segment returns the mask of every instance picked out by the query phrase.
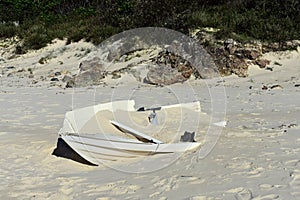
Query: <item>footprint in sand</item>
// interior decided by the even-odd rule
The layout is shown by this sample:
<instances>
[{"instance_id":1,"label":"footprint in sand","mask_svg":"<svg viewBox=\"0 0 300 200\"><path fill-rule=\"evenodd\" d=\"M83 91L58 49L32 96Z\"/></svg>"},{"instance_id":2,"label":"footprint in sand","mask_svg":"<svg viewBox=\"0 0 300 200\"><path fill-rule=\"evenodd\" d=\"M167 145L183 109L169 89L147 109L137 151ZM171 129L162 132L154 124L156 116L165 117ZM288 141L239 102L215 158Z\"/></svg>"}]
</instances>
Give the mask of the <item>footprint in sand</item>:
<instances>
[{"instance_id":1,"label":"footprint in sand","mask_svg":"<svg viewBox=\"0 0 300 200\"><path fill-rule=\"evenodd\" d=\"M150 193L149 198L156 198L163 192L155 192L151 194Z\"/></svg>"},{"instance_id":2,"label":"footprint in sand","mask_svg":"<svg viewBox=\"0 0 300 200\"><path fill-rule=\"evenodd\" d=\"M227 191L227 193L231 193L235 194L234 196L236 200L251 200L252 198L252 193L249 189L241 187L237 187L239 188L234 188Z\"/></svg>"},{"instance_id":3,"label":"footprint in sand","mask_svg":"<svg viewBox=\"0 0 300 200\"><path fill-rule=\"evenodd\" d=\"M154 186L158 188L163 191L171 191L173 189L178 187L177 181L178 177L176 174L175 176L173 176L169 178L163 179L155 183Z\"/></svg>"},{"instance_id":4,"label":"footprint in sand","mask_svg":"<svg viewBox=\"0 0 300 200\"><path fill-rule=\"evenodd\" d=\"M290 186L293 190L294 191L290 193L294 196L298 196L299 198L300 194L300 170L296 170L294 171L289 175L293 178L292 179L290 183Z\"/></svg>"},{"instance_id":5,"label":"footprint in sand","mask_svg":"<svg viewBox=\"0 0 300 200\"><path fill-rule=\"evenodd\" d=\"M191 197L190 200L213 200L216 198L213 198L205 196L193 196L195 197Z\"/></svg>"},{"instance_id":6,"label":"footprint in sand","mask_svg":"<svg viewBox=\"0 0 300 200\"><path fill-rule=\"evenodd\" d=\"M293 172L291 176L293 177L293 180L291 182L291 186L296 187L300 189L300 174L295 174Z\"/></svg>"},{"instance_id":7,"label":"footprint in sand","mask_svg":"<svg viewBox=\"0 0 300 200\"><path fill-rule=\"evenodd\" d=\"M274 185L268 184L260 184L259 187L261 190L272 190L274 187Z\"/></svg>"},{"instance_id":8,"label":"footprint in sand","mask_svg":"<svg viewBox=\"0 0 300 200\"><path fill-rule=\"evenodd\" d=\"M90 185L87 190L86 193L90 195L93 194L97 196L97 195L106 193L107 194L113 193L116 195L133 194L137 192L137 190L141 189L142 187L138 185L130 184L125 180L121 180L119 181L108 183L106 185L98 187L100 186L96 185Z\"/></svg>"},{"instance_id":9,"label":"footprint in sand","mask_svg":"<svg viewBox=\"0 0 300 200\"><path fill-rule=\"evenodd\" d=\"M269 194L267 195L259 196L252 199L253 200L272 200L279 199L279 195L275 194Z\"/></svg>"},{"instance_id":10,"label":"footprint in sand","mask_svg":"<svg viewBox=\"0 0 300 200\"><path fill-rule=\"evenodd\" d=\"M253 162L245 160L245 158L237 157L234 158L229 161L231 162L226 163L224 167L228 169L234 169L234 170L239 172L242 171L242 172L246 171L250 171L250 172L254 170L256 167Z\"/></svg>"},{"instance_id":11,"label":"footprint in sand","mask_svg":"<svg viewBox=\"0 0 300 200\"><path fill-rule=\"evenodd\" d=\"M160 192L158 193L174 190L183 186L187 184L200 184L205 182L205 179L193 176L181 176L175 175L171 177L159 180L159 178L158 177L154 178L152 182L155 188L156 187Z\"/></svg>"},{"instance_id":12,"label":"footprint in sand","mask_svg":"<svg viewBox=\"0 0 300 200\"><path fill-rule=\"evenodd\" d=\"M300 160L296 159L294 160L290 160L286 162L285 163L286 166L297 167L295 166L300 166Z\"/></svg>"},{"instance_id":13,"label":"footprint in sand","mask_svg":"<svg viewBox=\"0 0 300 200\"><path fill-rule=\"evenodd\" d=\"M251 178L260 177L262 172L265 170L264 168L260 167L252 167L254 168L250 168L252 169L247 173L249 178Z\"/></svg>"}]
</instances>

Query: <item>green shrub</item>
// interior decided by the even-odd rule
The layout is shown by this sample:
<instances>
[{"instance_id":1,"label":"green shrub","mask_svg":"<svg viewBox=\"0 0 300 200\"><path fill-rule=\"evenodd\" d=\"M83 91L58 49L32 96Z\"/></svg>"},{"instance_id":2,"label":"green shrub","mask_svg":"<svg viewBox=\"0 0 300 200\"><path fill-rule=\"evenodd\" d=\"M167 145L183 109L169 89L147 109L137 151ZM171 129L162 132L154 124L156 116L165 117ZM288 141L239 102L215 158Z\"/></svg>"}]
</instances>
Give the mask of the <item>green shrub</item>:
<instances>
[{"instance_id":1,"label":"green shrub","mask_svg":"<svg viewBox=\"0 0 300 200\"><path fill-rule=\"evenodd\" d=\"M277 0L270 1L264 0L247 0L243 1L239 0L226 1L222 0L192 0L188 2L184 0L163 0L159 1L151 0L118 0L114 1L108 0L83 0L69 1L55 0L43 1L21 0L1 0L0 5L0 37L11 37L16 35L24 39L26 48L39 48L44 46L54 38L68 38L68 42L75 42L84 39L97 44L114 34L129 29L148 26L156 26L169 28L186 33L192 28L211 27L221 29L215 35L220 38L234 37L238 40L247 40L253 38L273 42L281 42L300 38L300 2L297 0L287 0L283 1ZM19 22L21 26L15 26L11 24L14 22Z\"/></svg>"},{"instance_id":2,"label":"green shrub","mask_svg":"<svg viewBox=\"0 0 300 200\"><path fill-rule=\"evenodd\" d=\"M52 37L51 39L47 34L43 33L35 33L31 35L26 37L24 40L24 45L26 49L39 49L46 46L52 41Z\"/></svg>"},{"instance_id":3,"label":"green shrub","mask_svg":"<svg viewBox=\"0 0 300 200\"><path fill-rule=\"evenodd\" d=\"M46 46L49 43L54 39L48 32L48 30L46 26L41 23L37 22L32 22L35 24L31 26L25 25L28 26L28 29L24 30L20 33L21 38L23 38L24 42L24 46L22 46L26 49L39 49Z\"/></svg>"},{"instance_id":4,"label":"green shrub","mask_svg":"<svg viewBox=\"0 0 300 200\"><path fill-rule=\"evenodd\" d=\"M114 27L107 25L109 26L95 26L90 30L89 35L87 39L97 45L98 44L99 44L106 39L118 33L121 30L118 28Z\"/></svg>"},{"instance_id":5,"label":"green shrub","mask_svg":"<svg viewBox=\"0 0 300 200\"><path fill-rule=\"evenodd\" d=\"M3 24L0 24L0 38L9 38L14 36L17 35L19 27L12 23L7 23Z\"/></svg>"}]
</instances>

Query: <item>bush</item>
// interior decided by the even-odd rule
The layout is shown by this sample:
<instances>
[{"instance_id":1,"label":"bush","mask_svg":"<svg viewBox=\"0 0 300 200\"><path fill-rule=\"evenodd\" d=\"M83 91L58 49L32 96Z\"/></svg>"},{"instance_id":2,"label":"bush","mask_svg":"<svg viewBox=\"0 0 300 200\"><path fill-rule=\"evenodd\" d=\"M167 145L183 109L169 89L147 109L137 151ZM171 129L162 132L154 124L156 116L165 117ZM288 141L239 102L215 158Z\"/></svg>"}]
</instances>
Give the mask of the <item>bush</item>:
<instances>
[{"instance_id":1,"label":"bush","mask_svg":"<svg viewBox=\"0 0 300 200\"><path fill-rule=\"evenodd\" d=\"M23 38L24 42L23 47L25 50L32 49L39 49L46 46L49 43L54 39L48 32L48 30L46 26L41 23L37 22L32 22L34 25L31 26L27 24L23 27L23 30L20 34L21 38ZM28 29L24 29L26 27L28 27Z\"/></svg>"},{"instance_id":2,"label":"bush","mask_svg":"<svg viewBox=\"0 0 300 200\"><path fill-rule=\"evenodd\" d=\"M51 39L47 34L44 33L40 34L35 33L29 36L24 39L24 45L25 49L39 49L44 47L52 41L52 37Z\"/></svg>"},{"instance_id":3,"label":"bush","mask_svg":"<svg viewBox=\"0 0 300 200\"><path fill-rule=\"evenodd\" d=\"M0 2L0 17L2 22L6 22L0 25L0 37L10 37L17 35L24 39L27 48L37 48L42 47L48 42L55 38L68 38L68 42L74 42L84 39L95 43L99 43L112 35L122 31L134 28L149 26L156 26L170 28L187 34L190 28L211 27L220 29L216 36L221 38L224 37L236 37L240 40L252 38L274 42L278 42L300 38L300 2L297 0L288 0L284 1L276 0L272 1L262 0L231 0L192 0L188 2L183 0L163 0L159 1L149 0L118 0L114 1L108 0L85 0L67 1L57 0L43 1L21 0L4 0ZM10 25L15 21L20 22L20 27Z\"/></svg>"},{"instance_id":4,"label":"bush","mask_svg":"<svg viewBox=\"0 0 300 200\"><path fill-rule=\"evenodd\" d=\"M5 24L0 24L0 38L9 38L14 36L17 35L19 27L12 23L3 23Z\"/></svg>"},{"instance_id":5,"label":"bush","mask_svg":"<svg viewBox=\"0 0 300 200\"><path fill-rule=\"evenodd\" d=\"M100 26L96 26L92 27L88 35L87 40L88 41L90 41L96 45L99 44L106 39L120 32L120 29L115 27L109 26L110 25L102 27Z\"/></svg>"},{"instance_id":6,"label":"bush","mask_svg":"<svg viewBox=\"0 0 300 200\"><path fill-rule=\"evenodd\" d=\"M294 4L286 5L287 4L282 5L281 1L256 1L252 2L248 1L240 1L236 0L229 4L221 4L217 6L210 6L202 7L198 10L196 10L190 14L188 18L190 27L214 27L222 30L217 33L217 37L231 37L234 33L243 37L239 39L248 38L253 38L271 42L277 42L296 39L300 39L300 3L295 7L291 6Z\"/></svg>"}]
</instances>

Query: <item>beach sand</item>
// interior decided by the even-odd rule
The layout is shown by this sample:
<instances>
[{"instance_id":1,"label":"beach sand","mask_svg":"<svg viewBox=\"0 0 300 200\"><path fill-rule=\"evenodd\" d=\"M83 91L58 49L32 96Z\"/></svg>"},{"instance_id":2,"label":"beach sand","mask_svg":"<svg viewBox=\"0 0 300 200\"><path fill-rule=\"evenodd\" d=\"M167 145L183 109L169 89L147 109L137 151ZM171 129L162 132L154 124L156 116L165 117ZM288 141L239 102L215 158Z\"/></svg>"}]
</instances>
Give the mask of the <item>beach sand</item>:
<instances>
[{"instance_id":1,"label":"beach sand","mask_svg":"<svg viewBox=\"0 0 300 200\"><path fill-rule=\"evenodd\" d=\"M271 60L271 71L251 66L248 77L242 78L231 76L222 79L194 80L168 87L157 87L134 82L128 82L126 78L121 78L116 85L115 82L100 86L74 89L70 88L64 89L56 85L51 86L47 81L31 84L30 79L17 77L1 77L0 100L0 153L0 199L141 199L192 199L196 200L227 199L247 200L300 199L300 49L297 51L281 52L265 54L264 57ZM136 172L123 170L127 164L123 163L113 166L88 166L66 159L53 156L52 153L56 146L58 132L62 125L65 112L74 109L118 99L136 99L136 107L143 106L162 105L199 100L203 111L210 115L217 111L227 121L227 125L216 139L216 145L204 156L199 156L199 151L186 153L171 161L168 166L144 173L140 172L142 165L136 164ZM30 60L14 59L1 65L15 65L27 67L34 63L38 74L46 76L54 61L42 66L36 63L42 52L36 52L31 55ZM76 71L79 59L70 58L67 69ZM216 101L218 106L211 110L211 101ZM57 55L56 60L67 59Z\"/></svg>"}]
</instances>

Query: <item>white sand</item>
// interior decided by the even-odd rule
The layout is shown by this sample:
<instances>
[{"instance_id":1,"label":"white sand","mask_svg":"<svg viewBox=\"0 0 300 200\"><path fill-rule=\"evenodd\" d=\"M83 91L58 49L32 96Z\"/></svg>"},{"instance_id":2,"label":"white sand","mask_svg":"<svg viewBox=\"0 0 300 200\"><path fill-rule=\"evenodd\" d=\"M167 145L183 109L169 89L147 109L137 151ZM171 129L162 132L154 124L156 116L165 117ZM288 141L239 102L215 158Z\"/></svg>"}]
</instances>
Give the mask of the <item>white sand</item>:
<instances>
[{"instance_id":1,"label":"white sand","mask_svg":"<svg viewBox=\"0 0 300 200\"><path fill-rule=\"evenodd\" d=\"M72 109L112 100L131 98L136 100L137 107L141 106L145 107L191 101L197 99L201 102L202 110L212 115L210 91L222 91L223 87L219 80L192 80L183 84L177 84L171 87L156 87L120 80L117 87L114 82L112 85L77 89L62 89L58 87L48 88L49 83L42 83L38 86L28 87L27 82L17 78L9 78L1 77L0 100L0 152L0 199L202 199L243 199L267 200L276 199L300 199L300 87L294 87L300 83L300 48L298 52L278 53L265 55L265 57L272 60L272 71L258 69L253 66L250 71L250 76L246 78L239 78L232 76L224 78L227 104L226 117L228 124L223 130L213 150L204 159L199 159L199 152L195 152L184 154L165 168L147 173L127 173L119 171L123 166L112 168L102 166L94 167L83 165L70 160L53 156L51 154L56 145L57 133L62 124L65 112ZM62 65L63 69L76 71L79 59L75 59L71 56L67 66ZM25 67L30 66L32 61L23 58L23 61L11 60L6 64L17 64L21 67L27 63ZM40 66L36 65L38 74L47 73L53 64L51 60L49 65ZM43 52L36 52L30 59L37 61ZM137 172L144 167L136 164ZM213 100L219 102L222 106L222 98ZM282 65L274 64L275 60ZM263 85L269 89L263 90ZM281 86L270 89L275 85ZM58 56L57 60L64 59Z\"/></svg>"}]
</instances>

